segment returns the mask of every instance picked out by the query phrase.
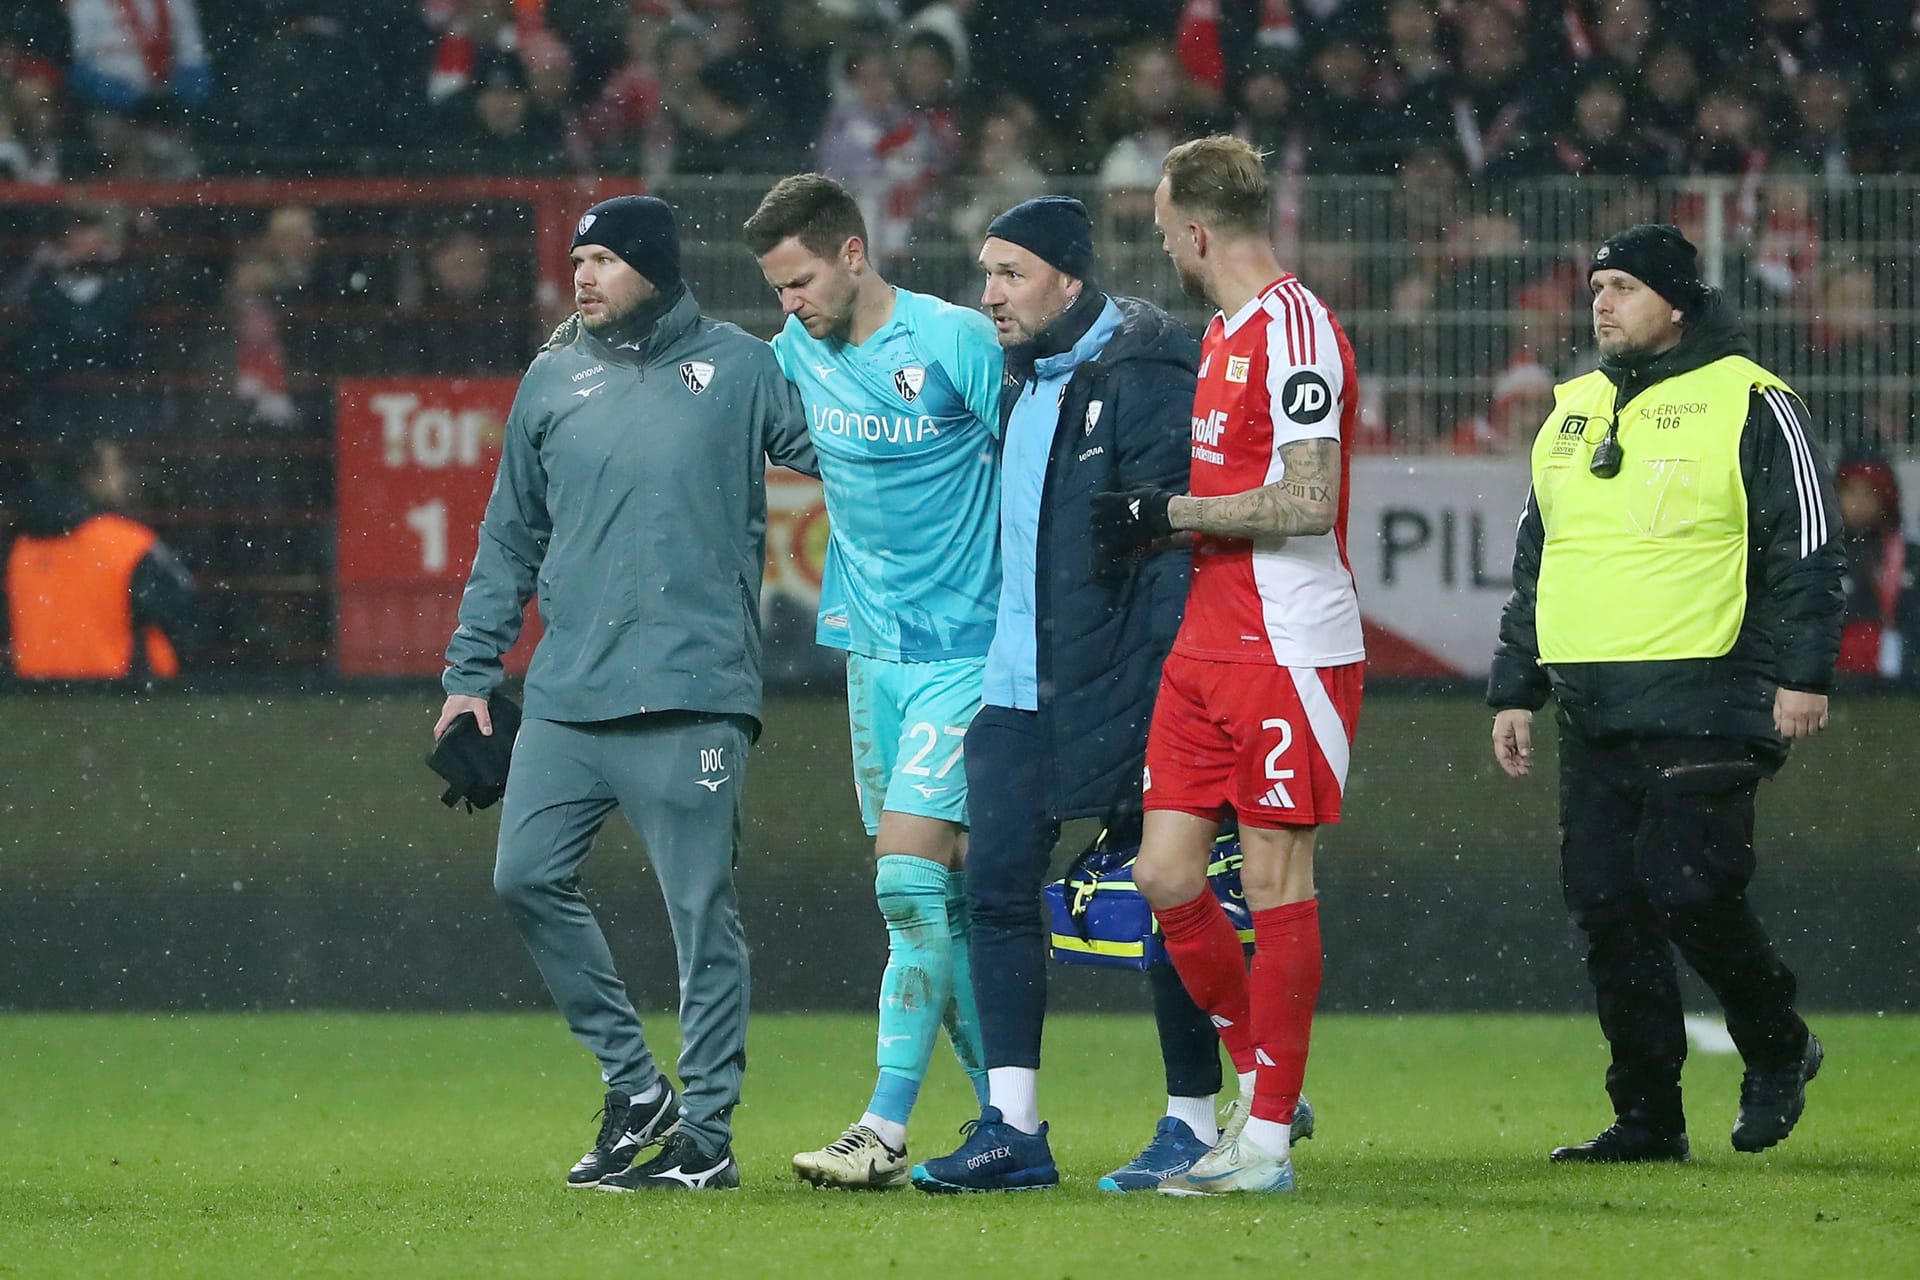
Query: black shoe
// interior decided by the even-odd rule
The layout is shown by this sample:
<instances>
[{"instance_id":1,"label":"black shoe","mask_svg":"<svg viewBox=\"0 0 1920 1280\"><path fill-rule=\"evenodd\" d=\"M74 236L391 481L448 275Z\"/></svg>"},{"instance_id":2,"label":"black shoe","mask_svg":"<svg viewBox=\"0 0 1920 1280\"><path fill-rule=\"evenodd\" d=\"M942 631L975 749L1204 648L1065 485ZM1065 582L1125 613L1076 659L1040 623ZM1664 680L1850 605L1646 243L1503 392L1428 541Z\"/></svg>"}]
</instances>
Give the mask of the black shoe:
<instances>
[{"instance_id":1,"label":"black shoe","mask_svg":"<svg viewBox=\"0 0 1920 1280\"><path fill-rule=\"evenodd\" d=\"M667 1139L660 1153L645 1163L606 1177L599 1182L599 1189L605 1191L734 1189L740 1186L739 1168L728 1145L715 1154L704 1152L687 1133L676 1132Z\"/></svg>"},{"instance_id":2,"label":"black shoe","mask_svg":"<svg viewBox=\"0 0 1920 1280\"><path fill-rule=\"evenodd\" d=\"M609 1090L600 1116L601 1124L594 1146L568 1171L567 1186L575 1188L588 1188L598 1185L605 1177L628 1169L641 1151L661 1141L678 1127L681 1116L679 1100L673 1088L663 1079L661 1083L661 1095L649 1102L637 1103L620 1091Z\"/></svg>"},{"instance_id":3,"label":"black shoe","mask_svg":"<svg viewBox=\"0 0 1920 1280\"><path fill-rule=\"evenodd\" d=\"M1601 1163L1686 1162L1691 1158L1686 1133L1661 1133L1624 1121L1617 1121L1587 1143L1555 1148L1550 1154L1551 1161L1562 1163Z\"/></svg>"},{"instance_id":4,"label":"black shoe","mask_svg":"<svg viewBox=\"0 0 1920 1280\"><path fill-rule=\"evenodd\" d=\"M1823 1045L1810 1033L1800 1061L1785 1067L1768 1070L1748 1069L1743 1076L1739 1114L1731 1136L1732 1146L1740 1152L1759 1152L1778 1144L1790 1134L1804 1111L1806 1083L1818 1074L1824 1059Z\"/></svg>"}]
</instances>

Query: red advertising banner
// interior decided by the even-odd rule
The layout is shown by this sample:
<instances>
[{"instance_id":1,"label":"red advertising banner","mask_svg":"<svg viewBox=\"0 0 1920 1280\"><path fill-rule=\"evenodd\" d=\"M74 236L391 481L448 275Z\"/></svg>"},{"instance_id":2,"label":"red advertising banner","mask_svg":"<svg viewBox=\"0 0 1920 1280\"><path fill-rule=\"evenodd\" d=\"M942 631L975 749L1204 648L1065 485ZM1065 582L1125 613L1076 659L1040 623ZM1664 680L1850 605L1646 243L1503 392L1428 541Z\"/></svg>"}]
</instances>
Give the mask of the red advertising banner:
<instances>
[{"instance_id":1,"label":"red advertising banner","mask_svg":"<svg viewBox=\"0 0 1920 1280\"><path fill-rule=\"evenodd\" d=\"M337 644L339 670L346 675L438 675L477 544L477 534L498 463L502 431L518 384L516 379L343 379L336 386ZM783 469L768 469L768 560L762 608L786 601L789 613L808 622L792 635L768 635L770 648L785 643L804 648L797 660L812 658L811 621L824 563L827 527L819 483ZM539 635L538 615L530 605L523 636L505 661L509 671L523 674Z\"/></svg>"},{"instance_id":2,"label":"red advertising banner","mask_svg":"<svg viewBox=\"0 0 1920 1280\"><path fill-rule=\"evenodd\" d=\"M499 458L501 434L517 385L517 379L377 379L342 379L336 389L337 656L343 675L437 675L477 544L477 534ZM506 661L509 671L523 672L538 636L537 618L530 607L526 631Z\"/></svg>"}]
</instances>

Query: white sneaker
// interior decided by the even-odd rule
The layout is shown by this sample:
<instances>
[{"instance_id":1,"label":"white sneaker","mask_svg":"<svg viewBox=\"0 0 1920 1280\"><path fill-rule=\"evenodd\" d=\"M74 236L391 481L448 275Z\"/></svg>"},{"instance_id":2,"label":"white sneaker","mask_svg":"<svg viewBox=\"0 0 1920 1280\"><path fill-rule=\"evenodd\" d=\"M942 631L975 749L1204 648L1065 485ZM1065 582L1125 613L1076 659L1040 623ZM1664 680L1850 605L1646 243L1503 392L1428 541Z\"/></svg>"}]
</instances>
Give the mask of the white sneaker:
<instances>
[{"instance_id":1,"label":"white sneaker","mask_svg":"<svg viewBox=\"0 0 1920 1280\"><path fill-rule=\"evenodd\" d=\"M1230 1105L1221 1122L1219 1142L1237 1139L1245 1128L1251 1114L1251 1098L1240 1094ZM1316 1113L1305 1095L1301 1094L1298 1098L1290 1132L1291 1141L1295 1143L1312 1138L1316 1125Z\"/></svg>"},{"instance_id":2,"label":"white sneaker","mask_svg":"<svg viewBox=\"0 0 1920 1280\"><path fill-rule=\"evenodd\" d=\"M1186 1172L1168 1179L1157 1188L1163 1194L1187 1196L1219 1195L1246 1192L1285 1193L1294 1191L1295 1181L1290 1155L1271 1155L1238 1134L1231 1138L1225 1138Z\"/></svg>"},{"instance_id":3,"label":"white sneaker","mask_svg":"<svg viewBox=\"0 0 1920 1280\"><path fill-rule=\"evenodd\" d=\"M909 1177L910 1164L906 1150L890 1148L873 1130L857 1123L845 1131L839 1139L821 1149L795 1154L791 1166L798 1177L815 1186L866 1189L881 1189L904 1185Z\"/></svg>"}]
</instances>

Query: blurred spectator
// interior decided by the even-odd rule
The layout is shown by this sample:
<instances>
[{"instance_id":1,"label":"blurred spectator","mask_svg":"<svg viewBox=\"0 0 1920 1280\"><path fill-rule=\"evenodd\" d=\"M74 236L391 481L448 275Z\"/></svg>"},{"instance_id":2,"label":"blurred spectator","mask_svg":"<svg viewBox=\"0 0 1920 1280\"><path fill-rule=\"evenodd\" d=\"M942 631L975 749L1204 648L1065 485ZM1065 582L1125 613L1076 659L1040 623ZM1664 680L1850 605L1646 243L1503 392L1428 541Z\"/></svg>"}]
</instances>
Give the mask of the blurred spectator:
<instances>
[{"instance_id":1,"label":"blurred spectator","mask_svg":"<svg viewBox=\"0 0 1920 1280\"><path fill-rule=\"evenodd\" d=\"M1835 476L1848 561L1843 582L1846 604L1837 673L1859 675L1912 684L1920 677L1920 591L1916 591L1916 575L1920 573L1920 548L1903 533L1899 482L1891 465L1877 455L1843 461Z\"/></svg>"},{"instance_id":2,"label":"blurred spectator","mask_svg":"<svg viewBox=\"0 0 1920 1280\"><path fill-rule=\"evenodd\" d=\"M1554 407L1554 380L1549 370L1525 352L1492 380L1490 401L1483 412L1473 413L1454 426L1450 442L1452 452L1457 455L1513 455L1528 452L1537 433Z\"/></svg>"},{"instance_id":3,"label":"blurred spectator","mask_svg":"<svg viewBox=\"0 0 1920 1280\"><path fill-rule=\"evenodd\" d=\"M0 182L13 181L45 185L56 183L64 176L72 176L63 126L60 78L57 68L45 59L23 57L0 63Z\"/></svg>"},{"instance_id":4,"label":"blurred spectator","mask_svg":"<svg viewBox=\"0 0 1920 1280\"><path fill-rule=\"evenodd\" d=\"M853 51L845 63L847 90L829 113L814 150L819 171L843 183L861 205L873 243L869 247L878 262L894 261L906 250L917 222L931 212L931 197L958 159L961 144L949 112L927 109L904 101L891 57L885 48L874 43Z\"/></svg>"},{"instance_id":5,"label":"blurred spectator","mask_svg":"<svg viewBox=\"0 0 1920 1280\"><path fill-rule=\"evenodd\" d=\"M660 42L668 22L664 5L637 3L632 6L621 33L625 58L606 80L591 105L580 117L579 135L588 147L593 164L601 168L640 172L654 181L665 175L671 162L671 143L663 108L661 85L656 63Z\"/></svg>"},{"instance_id":6,"label":"blurred spectator","mask_svg":"<svg viewBox=\"0 0 1920 1280\"><path fill-rule=\"evenodd\" d=\"M1324 156L1319 169L1368 175L1391 173L1402 148L1403 128L1377 100L1377 83L1369 56L1358 42L1342 38L1323 41L1306 63L1306 80L1300 99L1313 139Z\"/></svg>"},{"instance_id":7,"label":"blurred spectator","mask_svg":"<svg viewBox=\"0 0 1920 1280\"><path fill-rule=\"evenodd\" d=\"M468 85L442 99L437 108L436 137L429 149L434 170L500 176L530 176L560 172L568 168L560 119L534 99L524 61L512 52L489 51L476 58Z\"/></svg>"},{"instance_id":8,"label":"blurred spectator","mask_svg":"<svg viewBox=\"0 0 1920 1280\"><path fill-rule=\"evenodd\" d=\"M792 109L785 97L785 65L776 52L756 45L746 12L719 12L724 20L708 34L676 24L663 35L658 50L658 69L664 109L672 137L672 172L690 174L758 171L790 162L785 150L789 135L783 113Z\"/></svg>"},{"instance_id":9,"label":"blurred spectator","mask_svg":"<svg viewBox=\"0 0 1920 1280\"><path fill-rule=\"evenodd\" d=\"M1748 273L1774 301L1789 300L1809 301L1822 254L1822 237L1815 211L1815 179L1796 173L1774 173L1761 183L1761 209Z\"/></svg>"},{"instance_id":10,"label":"blurred spectator","mask_svg":"<svg viewBox=\"0 0 1920 1280\"><path fill-rule=\"evenodd\" d=\"M1656 20L1651 0L1602 0L1596 6L1595 20L1584 28L1591 33L1591 55L1599 69L1628 81L1643 72L1656 35ZM1582 57L1576 46L1576 58Z\"/></svg>"},{"instance_id":11,"label":"blurred spectator","mask_svg":"<svg viewBox=\"0 0 1920 1280\"><path fill-rule=\"evenodd\" d=\"M178 648L186 647L194 614L191 576L151 529L119 513L131 503L137 479L119 443L101 438L66 442L29 491L6 562L11 668L16 679L40 682L132 682L140 685L179 674Z\"/></svg>"},{"instance_id":12,"label":"blurred spectator","mask_svg":"<svg viewBox=\"0 0 1920 1280\"><path fill-rule=\"evenodd\" d=\"M424 279L418 302L406 309L411 318L407 333L413 347L410 373L473 376L514 376L525 367L537 345L528 331L526 306L508 306L494 252L488 241L471 228L454 227L430 242L424 256Z\"/></svg>"},{"instance_id":13,"label":"blurred spectator","mask_svg":"<svg viewBox=\"0 0 1920 1280\"><path fill-rule=\"evenodd\" d=\"M1152 216L1152 193L1160 179L1160 163L1174 145L1204 133L1210 124L1207 100L1181 63L1169 41L1156 39L1138 42L1124 50L1089 111L1084 137L1098 157L1097 174L1108 216L1121 221L1120 234L1130 234Z\"/></svg>"},{"instance_id":14,"label":"blurred spectator","mask_svg":"<svg viewBox=\"0 0 1920 1280\"><path fill-rule=\"evenodd\" d=\"M1304 168L1309 139L1306 120L1297 91L1295 64L1286 56L1268 54L1252 61L1234 92L1233 106L1236 112L1235 134L1266 154L1266 165L1271 170L1297 170ZM1329 157L1328 168L1337 168L1341 160Z\"/></svg>"},{"instance_id":15,"label":"blurred spectator","mask_svg":"<svg viewBox=\"0 0 1920 1280\"><path fill-rule=\"evenodd\" d=\"M1853 171L1853 107L1857 90L1851 77L1836 69L1815 67L1804 70L1788 84L1792 114L1782 125L1776 149L1785 160L1819 176L1830 186L1840 186Z\"/></svg>"},{"instance_id":16,"label":"blurred spectator","mask_svg":"<svg viewBox=\"0 0 1920 1280\"><path fill-rule=\"evenodd\" d=\"M215 87L195 0L66 0L73 56L67 82L75 100L89 108L87 123L92 139L117 177L176 179L194 176L199 168L184 125L189 111L206 103Z\"/></svg>"},{"instance_id":17,"label":"blurred spectator","mask_svg":"<svg viewBox=\"0 0 1920 1280\"><path fill-rule=\"evenodd\" d=\"M220 64L234 91L223 98L216 136L234 152L227 166L236 172L326 173L400 168L402 153L415 145L427 115L419 68L433 43L418 16L390 0L273 0L263 31Z\"/></svg>"},{"instance_id":18,"label":"blurred spectator","mask_svg":"<svg viewBox=\"0 0 1920 1280\"><path fill-rule=\"evenodd\" d=\"M1663 152L1630 128L1628 93L1611 72L1592 72L1581 77L1573 99L1570 128L1553 144L1558 173L1576 177L1626 177L1646 179L1662 176L1666 170L1666 158Z\"/></svg>"},{"instance_id":19,"label":"blurred spectator","mask_svg":"<svg viewBox=\"0 0 1920 1280\"><path fill-rule=\"evenodd\" d=\"M234 263L228 286L229 320L234 341L232 389L243 425L283 429L293 426L296 419L287 373L287 357L280 326L280 310L273 297L279 278L274 260L258 250L243 253Z\"/></svg>"},{"instance_id":20,"label":"blurred spectator","mask_svg":"<svg viewBox=\"0 0 1920 1280\"><path fill-rule=\"evenodd\" d=\"M1904 449L1911 445L1914 426L1914 344L1895 327L1871 269L1850 261L1829 262L1821 272L1807 344L1811 375L1803 380L1814 419L1837 439L1857 442L1874 451Z\"/></svg>"},{"instance_id":21,"label":"blurred spectator","mask_svg":"<svg viewBox=\"0 0 1920 1280\"><path fill-rule=\"evenodd\" d=\"M119 377L139 367L144 335L138 318L144 302L142 284L126 260L127 212L115 206L92 206L73 211L60 238L38 248L8 290L8 299L23 309L22 327L14 343L12 366L25 382L25 419L46 424L57 435L81 422L114 421L120 410ZM102 374L77 387L61 380Z\"/></svg>"},{"instance_id":22,"label":"blurred spectator","mask_svg":"<svg viewBox=\"0 0 1920 1280\"><path fill-rule=\"evenodd\" d=\"M519 6L512 0L449 0L445 3L429 3L426 9L428 21L440 32L427 80L426 96L429 103L438 104L473 89L483 66L504 57L516 62L534 46L556 46L561 43L539 22L537 5Z\"/></svg>"},{"instance_id":23,"label":"blurred spectator","mask_svg":"<svg viewBox=\"0 0 1920 1280\"><path fill-rule=\"evenodd\" d=\"M1519 23L1512 11L1485 0L1461 8L1453 109L1454 134L1471 175L1493 170L1507 177L1533 176L1541 171L1542 157L1550 140L1549 122L1553 108L1539 81L1528 72L1526 43Z\"/></svg>"},{"instance_id":24,"label":"blurred spectator","mask_svg":"<svg viewBox=\"0 0 1920 1280\"><path fill-rule=\"evenodd\" d=\"M923 33L938 37L946 46L955 82L962 85L970 83L972 76L971 50L973 35L971 24L978 6L978 0L935 0L913 13L901 30L910 40Z\"/></svg>"},{"instance_id":25,"label":"blurred spectator","mask_svg":"<svg viewBox=\"0 0 1920 1280\"><path fill-rule=\"evenodd\" d=\"M1689 172L1702 175L1739 176L1758 174L1766 168L1768 161L1765 117L1760 98L1748 84L1730 80L1711 86L1701 98L1694 120L1693 139L1687 155Z\"/></svg>"},{"instance_id":26,"label":"blurred spectator","mask_svg":"<svg viewBox=\"0 0 1920 1280\"><path fill-rule=\"evenodd\" d=\"M1386 15L1387 42L1384 54L1375 70L1376 98L1392 115L1396 140L1409 146L1451 138L1449 85L1454 67L1442 46L1439 19L1429 0L1391 0Z\"/></svg>"},{"instance_id":27,"label":"blurred spectator","mask_svg":"<svg viewBox=\"0 0 1920 1280\"><path fill-rule=\"evenodd\" d=\"M1034 109L1022 99L1007 92L996 99L977 128L977 139L965 166L966 184L958 191L961 198L948 217L949 232L964 246L978 246L991 219L1022 201L1051 191L1056 185L1044 127Z\"/></svg>"},{"instance_id":28,"label":"blurred spectator","mask_svg":"<svg viewBox=\"0 0 1920 1280\"><path fill-rule=\"evenodd\" d=\"M1636 130L1665 155L1667 171L1676 171L1682 165L1698 108L1700 77L1696 56L1683 44L1676 41L1660 43L1648 54L1630 100L1629 118L1636 122Z\"/></svg>"}]
</instances>

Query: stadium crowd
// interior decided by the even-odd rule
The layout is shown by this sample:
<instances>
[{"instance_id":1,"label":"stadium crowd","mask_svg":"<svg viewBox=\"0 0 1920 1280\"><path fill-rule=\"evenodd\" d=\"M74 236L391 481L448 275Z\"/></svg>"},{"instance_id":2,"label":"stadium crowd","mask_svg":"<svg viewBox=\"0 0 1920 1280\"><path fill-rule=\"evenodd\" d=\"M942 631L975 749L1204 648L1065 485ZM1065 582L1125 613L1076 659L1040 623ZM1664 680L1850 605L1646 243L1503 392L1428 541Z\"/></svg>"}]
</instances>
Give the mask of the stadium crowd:
<instances>
[{"instance_id":1,"label":"stadium crowd","mask_svg":"<svg viewBox=\"0 0 1920 1280\"><path fill-rule=\"evenodd\" d=\"M779 173L810 145L821 168L846 180L884 169L910 187L898 199L918 208L949 174L1087 173L1133 187L1173 142L1225 126L1271 148L1273 165L1310 172L1391 173L1415 151L1434 147L1471 179L1793 170L1833 177L1911 171L1920 130L1920 17L1912 0L1387 0L932 0L635 0L626 6L575 0L164 0L21 0L0 25L0 177L43 184L78 177L355 173Z\"/></svg>"},{"instance_id":2,"label":"stadium crowd","mask_svg":"<svg viewBox=\"0 0 1920 1280\"><path fill-rule=\"evenodd\" d=\"M1174 144L1218 129L1259 145L1274 170L1276 239L1285 262L1309 256L1315 287L1349 320L1362 377L1359 448L1508 455L1524 446L1550 404L1552 385L1591 357L1577 322L1592 227L1659 216L1722 248L1724 284L1754 320L1761 354L1806 394L1837 451L1903 452L1914 442L1911 212L1879 175L1911 175L1920 161L1920 5L1913 0L19 0L0 15L0 491L23 469L21 450L103 430L158 441L246 438L251 454L221 443L194 462L156 444L144 506L245 491L264 509L302 513L236 541L212 526L169 532L188 561L222 562L231 578L323 580L331 378L350 374L514 373L558 315L537 295L524 225L512 209L439 201L380 208L269 200L197 210L59 201L68 183L263 177L639 179L688 209L698 192L753 187L753 176L817 167L859 194L878 257L922 289L972 302L975 252L989 219L1021 200L1056 189L1093 196L1108 264L1159 258L1149 218L1160 159ZM314 615L305 624L235 618L219 630L324 631L317 613L283 595L256 613ZM713 204L710 217L729 231L747 211ZM1579 179L1535 200L1529 180Z\"/></svg>"}]
</instances>

